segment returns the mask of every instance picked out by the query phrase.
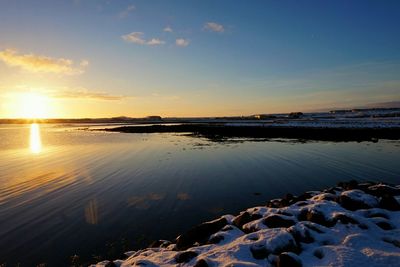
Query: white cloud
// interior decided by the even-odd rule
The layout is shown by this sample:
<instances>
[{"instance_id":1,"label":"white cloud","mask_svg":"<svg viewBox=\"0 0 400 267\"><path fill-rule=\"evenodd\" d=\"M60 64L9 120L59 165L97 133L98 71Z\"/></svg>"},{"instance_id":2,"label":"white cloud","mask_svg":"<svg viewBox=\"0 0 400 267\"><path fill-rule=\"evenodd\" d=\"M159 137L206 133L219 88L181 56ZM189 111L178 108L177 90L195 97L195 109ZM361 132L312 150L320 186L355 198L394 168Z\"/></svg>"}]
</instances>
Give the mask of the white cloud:
<instances>
[{"instance_id":1,"label":"white cloud","mask_svg":"<svg viewBox=\"0 0 400 267\"><path fill-rule=\"evenodd\" d=\"M220 24L213 22L208 22L204 24L204 29L210 31L217 32L221 32L221 33L225 31L224 26Z\"/></svg>"},{"instance_id":2,"label":"white cloud","mask_svg":"<svg viewBox=\"0 0 400 267\"><path fill-rule=\"evenodd\" d=\"M96 90L92 90L82 87L70 88L72 87L52 87L52 89L40 88L33 88L27 85L19 85L14 88L16 89L9 90L4 94L0 95L0 97L12 97L16 94L35 94L47 97L54 99L72 99L85 100L116 101L120 101L128 98L128 96L113 94L103 91Z\"/></svg>"},{"instance_id":3,"label":"white cloud","mask_svg":"<svg viewBox=\"0 0 400 267\"><path fill-rule=\"evenodd\" d=\"M165 32L173 32L173 29L169 26L166 27L162 30Z\"/></svg>"},{"instance_id":4,"label":"white cloud","mask_svg":"<svg viewBox=\"0 0 400 267\"><path fill-rule=\"evenodd\" d=\"M9 66L14 67L18 67L30 72L37 73L53 73L71 75L81 74L84 72L84 68L88 66L89 62L86 60L81 61L81 63L77 65L72 60L63 58L52 58L47 56L31 54L20 54L15 50L7 49L0 52L0 61L2 61Z\"/></svg>"},{"instance_id":5,"label":"white cloud","mask_svg":"<svg viewBox=\"0 0 400 267\"><path fill-rule=\"evenodd\" d=\"M176 45L179 46L184 47L188 46L190 42L189 41L189 40L181 38L177 38L179 39L176 39Z\"/></svg>"},{"instance_id":6,"label":"white cloud","mask_svg":"<svg viewBox=\"0 0 400 267\"><path fill-rule=\"evenodd\" d=\"M142 38L143 34L142 32L132 32L132 33L125 35L121 36L123 40L133 43L140 44L142 45L146 43L146 41Z\"/></svg>"},{"instance_id":7,"label":"white cloud","mask_svg":"<svg viewBox=\"0 0 400 267\"><path fill-rule=\"evenodd\" d=\"M161 45L165 44L165 41L163 41L157 38L152 38L152 39L146 42L146 44L152 46Z\"/></svg>"},{"instance_id":8,"label":"white cloud","mask_svg":"<svg viewBox=\"0 0 400 267\"><path fill-rule=\"evenodd\" d=\"M122 39L128 42L143 45L147 45L154 46L161 45L165 44L165 41L161 40L158 38L153 38L149 40L144 39L143 37L144 33L140 32L132 32L132 33L125 35L121 36Z\"/></svg>"},{"instance_id":9,"label":"white cloud","mask_svg":"<svg viewBox=\"0 0 400 267\"><path fill-rule=\"evenodd\" d=\"M122 19L128 17L130 13L134 10L135 10L135 6L133 5L129 5L126 9L119 13L118 17Z\"/></svg>"}]
</instances>

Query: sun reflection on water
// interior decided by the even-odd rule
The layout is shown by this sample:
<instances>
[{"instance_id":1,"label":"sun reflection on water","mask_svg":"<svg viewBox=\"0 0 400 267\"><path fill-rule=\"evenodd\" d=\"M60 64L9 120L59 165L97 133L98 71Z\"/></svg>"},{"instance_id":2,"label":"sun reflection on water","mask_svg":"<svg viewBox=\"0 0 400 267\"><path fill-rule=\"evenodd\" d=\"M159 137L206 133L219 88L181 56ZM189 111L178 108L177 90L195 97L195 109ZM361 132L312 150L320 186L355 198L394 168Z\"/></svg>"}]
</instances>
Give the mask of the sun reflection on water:
<instances>
[{"instance_id":1,"label":"sun reflection on water","mask_svg":"<svg viewBox=\"0 0 400 267\"><path fill-rule=\"evenodd\" d=\"M30 149L32 153L37 154L41 152L42 150L42 145L40 132L40 128L38 124L37 123L33 123L30 127Z\"/></svg>"}]
</instances>

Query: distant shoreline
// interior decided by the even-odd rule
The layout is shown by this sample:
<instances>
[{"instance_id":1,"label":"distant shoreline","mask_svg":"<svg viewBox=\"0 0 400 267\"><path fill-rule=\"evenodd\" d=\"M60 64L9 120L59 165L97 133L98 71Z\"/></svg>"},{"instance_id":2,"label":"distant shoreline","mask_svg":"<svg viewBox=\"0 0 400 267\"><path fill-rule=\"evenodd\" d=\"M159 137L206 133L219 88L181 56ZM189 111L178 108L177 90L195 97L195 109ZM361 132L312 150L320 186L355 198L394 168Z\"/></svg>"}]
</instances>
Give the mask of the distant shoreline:
<instances>
[{"instance_id":1,"label":"distant shoreline","mask_svg":"<svg viewBox=\"0 0 400 267\"><path fill-rule=\"evenodd\" d=\"M176 125L125 126L105 129L97 129L103 131L129 133L187 133L195 136L213 139L219 139L240 137L251 138L283 138L328 141L378 141L379 139L400 140L400 127L387 127L377 128L355 127L323 127L316 126L312 127L308 126L278 126L258 125L260 126L242 124L237 126L233 125L219 124L179 124Z\"/></svg>"}]
</instances>

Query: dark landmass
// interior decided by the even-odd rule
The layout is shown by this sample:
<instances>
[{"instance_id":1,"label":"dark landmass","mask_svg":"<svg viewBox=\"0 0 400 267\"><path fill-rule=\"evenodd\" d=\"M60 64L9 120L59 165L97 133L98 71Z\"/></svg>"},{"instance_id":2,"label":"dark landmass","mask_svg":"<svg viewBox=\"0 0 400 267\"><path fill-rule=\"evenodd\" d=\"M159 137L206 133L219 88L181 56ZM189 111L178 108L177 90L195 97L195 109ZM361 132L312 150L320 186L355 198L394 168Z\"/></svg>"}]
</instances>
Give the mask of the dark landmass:
<instances>
[{"instance_id":1,"label":"dark landmass","mask_svg":"<svg viewBox=\"0 0 400 267\"><path fill-rule=\"evenodd\" d=\"M138 118L123 116L107 118L62 118L40 119L0 119L0 124L14 124L43 123L87 123L109 123L132 124L147 124L156 122L159 123L183 123L206 122L237 121L255 121L277 119L310 119L323 118L327 119L350 118L396 118L400 117L400 107L378 107L375 106L370 108L340 109L331 110L328 112L313 112L307 113L299 112L268 114L260 114L236 116L203 117L163 117L156 115ZM387 103L383 103L387 106L391 103L399 103L397 102L391 102Z\"/></svg>"},{"instance_id":2,"label":"dark landmass","mask_svg":"<svg viewBox=\"0 0 400 267\"><path fill-rule=\"evenodd\" d=\"M400 140L400 128L332 128L316 127L270 126L266 127L258 126L230 126L215 124L180 124L178 125L161 125L139 126L126 126L107 129L101 129L105 131L131 133L187 133L196 136L209 138L215 140L227 138L243 137L250 138L284 138L329 141L378 141L379 139Z\"/></svg>"}]
</instances>

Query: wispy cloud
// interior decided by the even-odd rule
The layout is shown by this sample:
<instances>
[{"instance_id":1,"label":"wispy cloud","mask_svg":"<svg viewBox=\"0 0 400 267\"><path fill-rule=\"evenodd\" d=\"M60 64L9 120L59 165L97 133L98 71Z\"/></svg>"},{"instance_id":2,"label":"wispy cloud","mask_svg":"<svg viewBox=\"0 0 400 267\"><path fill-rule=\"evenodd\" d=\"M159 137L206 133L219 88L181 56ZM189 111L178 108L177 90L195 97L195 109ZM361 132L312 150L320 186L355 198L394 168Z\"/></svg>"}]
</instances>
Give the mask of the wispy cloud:
<instances>
[{"instance_id":1,"label":"wispy cloud","mask_svg":"<svg viewBox=\"0 0 400 267\"><path fill-rule=\"evenodd\" d=\"M179 39L176 39L176 45L181 47L185 47L189 45L190 41L186 39L181 38L177 38Z\"/></svg>"},{"instance_id":2,"label":"wispy cloud","mask_svg":"<svg viewBox=\"0 0 400 267\"><path fill-rule=\"evenodd\" d=\"M215 22L207 22L206 24L205 22L203 29L210 31L216 32L220 32L221 33L225 31L225 30L224 26Z\"/></svg>"},{"instance_id":3,"label":"wispy cloud","mask_svg":"<svg viewBox=\"0 0 400 267\"><path fill-rule=\"evenodd\" d=\"M165 32L173 32L173 29L169 26L166 27L162 30Z\"/></svg>"},{"instance_id":4,"label":"wispy cloud","mask_svg":"<svg viewBox=\"0 0 400 267\"><path fill-rule=\"evenodd\" d=\"M152 39L146 42L146 44L152 46L161 45L165 44L165 41L163 41L157 38L152 38Z\"/></svg>"},{"instance_id":5,"label":"wispy cloud","mask_svg":"<svg viewBox=\"0 0 400 267\"><path fill-rule=\"evenodd\" d=\"M143 45L147 45L154 46L166 44L164 43L166 42L157 38L153 38L149 40L147 40L143 38L144 34L143 32L134 32L121 36L122 39L128 42Z\"/></svg>"},{"instance_id":6,"label":"wispy cloud","mask_svg":"<svg viewBox=\"0 0 400 267\"><path fill-rule=\"evenodd\" d=\"M11 49L7 49L0 52L0 60L9 66L14 67L18 67L27 71L35 73L53 73L71 75L81 74L84 72L84 68L88 66L89 62L86 60L81 61L80 64L74 64L73 60L62 58L53 58L41 55L29 54L20 54L15 50Z\"/></svg>"},{"instance_id":7,"label":"wispy cloud","mask_svg":"<svg viewBox=\"0 0 400 267\"><path fill-rule=\"evenodd\" d=\"M33 88L30 86L23 84L15 87L11 92L20 94L29 93L35 93L46 96L56 99L73 99L94 100L117 101L122 100L128 97L123 95L111 94L104 91L95 90L91 90L83 87L52 87L52 89L44 88Z\"/></svg>"},{"instance_id":8,"label":"wispy cloud","mask_svg":"<svg viewBox=\"0 0 400 267\"><path fill-rule=\"evenodd\" d=\"M96 100L113 101L117 101L122 100L127 97L126 96L120 95L116 95L110 94L106 92L89 90L85 88L78 88L74 89L70 88L61 88L63 89L47 91L49 92L46 93L53 98L75 99L87 99Z\"/></svg>"},{"instance_id":9,"label":"wispy cloud","mask_svg":"<svg viewBox=\"0 0 400 267\"><path fill-rule=\"evenodd\" d=\"M118 14L118 17L122 19L128 17L130 13L136 9L134 5L130 5Z\"/></svg>"},{"instance_id":10,"label":"wispy cloud","mask_svg":"<svg viewBox=\"0 0 400 267\"><path fill-rule=\"evenodd\" d=\"M146 41L141 37L144 35L143 32L132 32L132 33L121 36L123 40L133 43L140 44L142 45L146 43Z\"/></svg>"}]
</instances>

